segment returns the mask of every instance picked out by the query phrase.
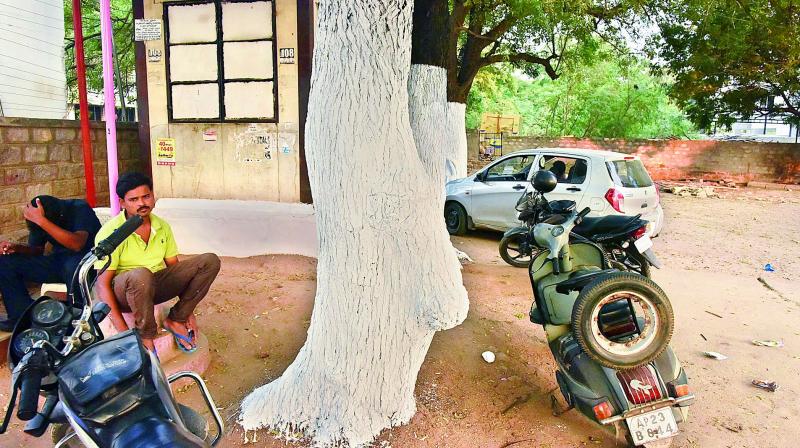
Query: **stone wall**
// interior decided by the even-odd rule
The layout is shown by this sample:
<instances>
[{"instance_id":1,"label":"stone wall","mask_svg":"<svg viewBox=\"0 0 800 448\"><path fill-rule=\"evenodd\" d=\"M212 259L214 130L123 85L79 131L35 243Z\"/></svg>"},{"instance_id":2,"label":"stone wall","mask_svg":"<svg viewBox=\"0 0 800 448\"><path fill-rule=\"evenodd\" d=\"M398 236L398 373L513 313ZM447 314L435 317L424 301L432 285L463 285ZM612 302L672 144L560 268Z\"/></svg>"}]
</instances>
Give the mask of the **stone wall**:
<instances>
[{"instance_id":1,"label":"stone wall","mask_svg":"<svg viewBox=\"0 0 800 448\"><path fill-rule=\"evenodd\" d=\"M741 183L756 181L800 184L800 144L767 143L740 141L686 140L642 140L555 138L504 136L503 147L504 154L523 149L545 147L584 148L613 151L638 155L643 161L652 177L657 180L674 180L692 178L702 178L708 180L728 179ZM486 164L478 159L478 133L468 133L469 169L470 174Z\"/></svg>"},{"instance_id":2,"label":"stone wall","mask_svg":"<svg viewBox=\"0 0 800 448\"><path fill-rule=\"evenodd\" d=\"M0 118L0 174L2 178L0 185L0 240L12 239L16 240L23 239L27 234L22 213L25 203L38 194L48 194L61 198L85 198L86 185L84 173L80 126L79 121L12 118ZM105 122L92 122L91 128L94 174L98 205L108 205L109 201L105 133ZM137 124L118 123L117 131L119 166L120 173L129 170L142 170L146 168L140 157Z\"/></svg>"}]
</instances>

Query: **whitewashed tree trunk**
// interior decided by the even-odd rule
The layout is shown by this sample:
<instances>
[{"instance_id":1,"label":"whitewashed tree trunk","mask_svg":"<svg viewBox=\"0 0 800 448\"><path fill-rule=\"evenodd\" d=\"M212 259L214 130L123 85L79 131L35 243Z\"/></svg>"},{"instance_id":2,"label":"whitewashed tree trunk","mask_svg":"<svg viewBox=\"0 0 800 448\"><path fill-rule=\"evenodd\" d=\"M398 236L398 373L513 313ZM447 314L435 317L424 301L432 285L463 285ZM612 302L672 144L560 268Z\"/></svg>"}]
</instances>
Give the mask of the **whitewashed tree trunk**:
<instances>
[{"instance_id":1,"label":"whitewashed tree trunk","mask_svg":"<svg viewBox=\"0 0 800 448\"><path fill-rule=\"evenodd\" d=\"M450 144L447 149L446 157L452 164L455 170L452 179L462 178L468 176L467 167L468 153L466 133L465 115L466 109L466 104L455 102L447 102L447 119L443 121L445 129L451 136L449 140Z\"/></svg>"},{"instance_id":2,"label":"whitewashed tree trunk","mask_svg":"<svg viewBox=\"0 0 800 448\"><path fill-rule=\"evenodd\" d=\"M315 304L306 343L281 377L255 390L242 403L240 422L245 429L272 428L284 434L301 433L323 446L338 445L360 446L369 442L383 429L408 422L416 410L413 393L417 375L435 331L451 328L464 320L468 306L458 264L443 223L441 197L442 174L416 152L409 119L408 77L410 65L411 3L388 0L324 0L320 2L307 131L309 175L314 198L320 246Z\"/></svg>"}]
</instances>

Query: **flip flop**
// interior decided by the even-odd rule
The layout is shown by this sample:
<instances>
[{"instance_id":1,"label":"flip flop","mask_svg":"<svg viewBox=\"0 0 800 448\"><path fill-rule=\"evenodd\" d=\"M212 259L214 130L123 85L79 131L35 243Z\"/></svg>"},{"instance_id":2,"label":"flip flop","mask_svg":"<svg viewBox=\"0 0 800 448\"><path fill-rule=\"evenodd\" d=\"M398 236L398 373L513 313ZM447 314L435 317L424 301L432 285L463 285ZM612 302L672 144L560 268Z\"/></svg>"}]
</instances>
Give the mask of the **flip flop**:
<instances>
[{"instance_id":1,"label":"flip flop","mask_svg":"<svg viewBox=\"0 0 800 448\"><path fill-rule=\"evenodd\" d=\"M185 353L193 353L197 350L197 346L192 342L192 335L193 331L189 329L189 335L185 336L176 332L165 326L164 327L165 330L173 335L177 348L181 351ZM181 340L192 347L188 349L181 344Z\"/></svg>"}]
</instances>

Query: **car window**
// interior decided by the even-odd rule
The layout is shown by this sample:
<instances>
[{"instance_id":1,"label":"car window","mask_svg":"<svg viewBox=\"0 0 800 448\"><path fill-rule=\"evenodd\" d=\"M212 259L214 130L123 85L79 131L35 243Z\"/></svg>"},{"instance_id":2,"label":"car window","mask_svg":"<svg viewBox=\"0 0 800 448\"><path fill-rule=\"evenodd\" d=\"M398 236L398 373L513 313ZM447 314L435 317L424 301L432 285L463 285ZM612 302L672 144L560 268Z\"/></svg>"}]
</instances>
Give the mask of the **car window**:
<instances>
[{"instance_id":1,"label":"car window","mask_svg":"<svg viewBox=\"0 0 800 448\"><path fill-rule=\"evenodd\" d=\"M542 157L540 164L542 169L551 171L556 177L559 183L574 184L582 184L586 179L588 168L588 164L586 160L581 158L547 155Z\"/></svg>"},{"instance_id":2,"label":"car window","mask_svg":"<svg viewBox=\"0 0 800 448\"><path fill-rule=\"evenodd\" d=\"M636 188L649 187L653 185L652 179L650 177L641 161L636 159L626 159L606 162L610 176L616 185L628 188Z\"/></svg>"},{"instance_id":3,"label":"car window","mask_svg":"<svg viewBox=\"0 0 800 448\"><path fill-rule=\"evenodd\" d=\"M487 172L486 181L526 181L535 157L534 155L525 155L523 156L517 156L506 159L490 167Z\"/></svg>"}]
</instances>

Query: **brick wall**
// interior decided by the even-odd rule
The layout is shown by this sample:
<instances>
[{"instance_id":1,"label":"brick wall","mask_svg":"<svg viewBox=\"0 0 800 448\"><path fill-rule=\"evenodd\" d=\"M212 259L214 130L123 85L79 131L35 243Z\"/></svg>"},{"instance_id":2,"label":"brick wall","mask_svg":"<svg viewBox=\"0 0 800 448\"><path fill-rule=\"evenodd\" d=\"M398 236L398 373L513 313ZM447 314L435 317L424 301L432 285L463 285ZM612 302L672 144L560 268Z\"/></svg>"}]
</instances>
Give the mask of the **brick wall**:
<instances>
[{"instance_id":1,"label":"brick wall","mask_svg":"<svg viewBox=\"0 0 800 448\"><path fill-rule=\"evenodd\" d=\"M522 149L544 147L584 148L613 151L638 155L643 161L652 177L657 180L672 180L690 178L701 178L709 180L729 179L738 182L761 181L800 184L800 144L767 143L736 141L688 140L642 140L596 139L521 137L504 137L502 150L505 154ZM468 133L469 165L470 173L485 165L478 157L478 133Z\"/></svg>"},{"instance_id":2,"label":"brick wall","mask_svg":"<svg viewBox=\"0 0 800 448\"><path fill-rule=\"evenodd\" d=\"M85 183L80 126L79 121L12 118L0 118L0 204L0 240L10 239L17 240L24 238L27 234L22 213L25 203L38 194L48 194L61 198L85 198ZM107 206L109 202L105 134L105 123L95 121L91 127L94 173L98 204ZM119 167L120 172L145 169L139 156L137 124L119 123L117 131Z\"/></svg>"}]
</instances>

